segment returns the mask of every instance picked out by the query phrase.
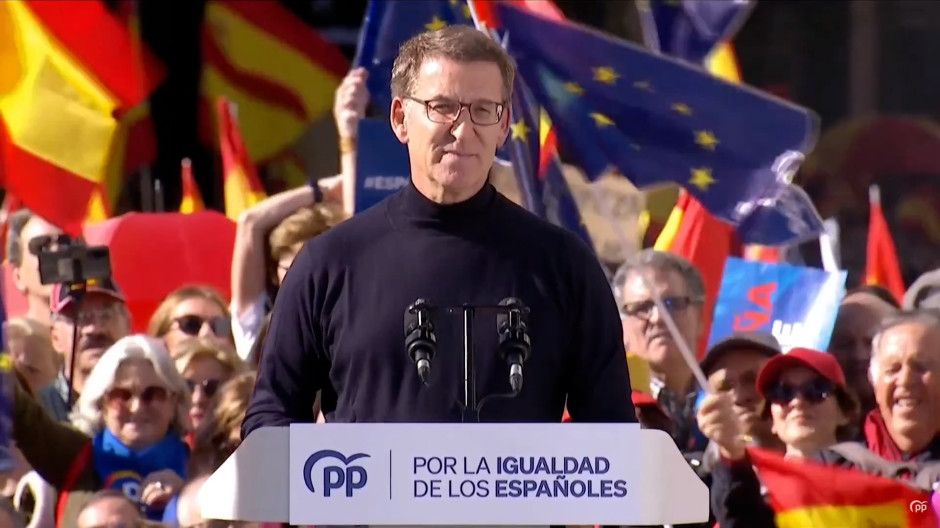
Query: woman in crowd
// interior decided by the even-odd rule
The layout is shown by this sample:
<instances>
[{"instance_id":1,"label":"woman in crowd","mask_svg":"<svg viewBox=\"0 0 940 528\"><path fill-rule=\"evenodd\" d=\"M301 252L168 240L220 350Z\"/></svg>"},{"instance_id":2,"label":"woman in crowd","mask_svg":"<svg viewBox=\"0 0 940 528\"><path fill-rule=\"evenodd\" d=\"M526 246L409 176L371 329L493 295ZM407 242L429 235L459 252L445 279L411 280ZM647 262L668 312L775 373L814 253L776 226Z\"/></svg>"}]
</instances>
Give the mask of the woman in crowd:
<instances>
[{"instance_id":1,"label":"woman in crowd","mask_svg":"<svg viewBox=\"0 0 940 528\"><path fill-rule=\"evenodd\" d=\"M200 338L185 341L181 346L179 354L175 359L177 370L183 377L188 385L191 393L191 406L189 411L190 427L191 432L197 430L203 422L220 387L233 376L245 370L245 365L237 355L231 345L221 344Z\"/></svg>"},{"instance_id":2,"label":"woman in crowd","mask_svg":"<svg viewBox=\"0 0 940 528\"><path fill-rule=\"evenodd\" d=\"M176 370L162 341L144 335L133 335L121 339L106 351L92 371L72 414L73 427L53 420L22 386L17 385L14 410L14 437L28 461L42 477L59 491L55 510L57 527L73 527L83 505L100 489L114 489L122 492L139 505L149 519L161 521L166 503L182 488L189 451L182 438L187 424L190 398L186 383Z\"/></svg>"},{"instance_id":3,"label":"woman in crowd","mask_svg":"<svg viewBox=\"0 0 940 528\"><path fill-rule=\"evenodd\" d=\"M783 355L772 358L760 370L756 382L758 391L765 400L763 414L770 417L773 431L785 446L785 457L791 459L817 459L823 450L837 443L851 439L858 405L847 388L844 374L833 355L810 349L796 348ZM745 527L754 528L775 527L774 513L763 497L758 477L747 459L745 439L741 436L741 427L727 394L712 394L704 398L698 416L700 431L719 446L722 461L714 466L711 492L713 512L722 528Z\"/></svg>"},{"instance_id":4,"label":"woman in crowd","mask_svg":"<svg viewBox=\"0 0 940 528\"><path fill-rule=\"evenodd\" d=\"M230 317L226 301L216 290L208 286L196 286L190 285L178 289L169 294L154 312L150 320L148 331L150 335L164 340L171 357L177 357L184 342L194 337L202 337L220 344L234 345Z\"/></svg>"},{"instance_id":5,"label":"woman in crowd","mask_svg":"<svg viewBox=\"0 0 940 528\"><path fill-rule=\"evenodd\" d=\"M189 473L194 476L212 473L230 456L241 443L240 429L254 386L257 374L249 371L234 376L221 387L211 411L196 432Z\"/></svg>"}]
</instances>

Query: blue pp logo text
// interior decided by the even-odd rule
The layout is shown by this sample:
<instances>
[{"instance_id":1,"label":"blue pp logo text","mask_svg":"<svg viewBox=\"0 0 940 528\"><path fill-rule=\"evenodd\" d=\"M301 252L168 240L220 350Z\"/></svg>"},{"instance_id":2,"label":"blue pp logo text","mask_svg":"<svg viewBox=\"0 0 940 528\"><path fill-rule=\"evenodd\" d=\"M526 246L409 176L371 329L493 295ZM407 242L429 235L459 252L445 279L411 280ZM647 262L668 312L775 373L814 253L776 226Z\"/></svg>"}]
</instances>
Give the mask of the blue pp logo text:
<instances>
[{"instance_id":1,"label":"blue pp logo text","mask_svg":"<svg viewBox=\"0 0 940 528\"><path fill-rule=\"evenodd\" d=\"M362 453L353 454L348 457L335 450L322 450L312 454L307 460L304 466L304 479L306 487L312 492L316 493L314 482L314 470L318 461L330 459L336 459L341 465L323 465L322 470L322 492L324 497L331 497L336 490L345 490L345 497L352 497L355 490L361 489L366 485L368 478L366 469L358 465L350 465L354 461L365 458L369 458L369 455Z\"/></svg>"}]
</instances>

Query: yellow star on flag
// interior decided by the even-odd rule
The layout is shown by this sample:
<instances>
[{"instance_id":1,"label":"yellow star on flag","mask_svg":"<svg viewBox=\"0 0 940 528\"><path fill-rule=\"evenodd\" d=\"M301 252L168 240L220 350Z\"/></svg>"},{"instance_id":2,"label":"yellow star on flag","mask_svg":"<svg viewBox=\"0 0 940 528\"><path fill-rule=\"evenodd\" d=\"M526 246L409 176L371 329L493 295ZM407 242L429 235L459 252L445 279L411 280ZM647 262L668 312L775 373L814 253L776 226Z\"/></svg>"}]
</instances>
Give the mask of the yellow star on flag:
<instances>
[{"instance_id":1,"label":"yellow star on flag","mask_svg":"<svg viewBox=\"0 0 940 528\"><path fill-rule=\"evenodd\" d=\"M613 85L620 76L613 68L605 66L601 67L593 68L594 75L594 79L603 83Z\"/></svg>"},{"instance_id":2,"label":"yellow star on flag","mask_svg":"<svg viewBox=\"0 0 940 528\"><path fill-rule=\"evenodd\" d=\"M525 121L520 119L520 120L510 125L511 131L511 139L514 140L518 139L526 143L528 139L528 135L531 130L526 124Z\"/></svg>"},{"instance_id":3,"label":"yellow star on flag","mask_svg":"<svg viewBox=\"0 0 940 528\"><path fill-rule=\"evenodd\" d=\"M595 121L597 126L602 128L607 126L614 125L614 121L605 115L600 113L595 112L590 114Z\"/></svg>"},{"instance_id":4,"label":"yellow star on flag","mask_svg":"<svg viewBox=\"0 0 940 528\"><path fill-rule=\"evenodd\" d=\"M646 80L640 80L642 81L637 81L633 83L634 88L646 91L652 92L653 90L650 82Z\"/></svg>"},{"instance_id":5,"label":"yellow star on flag","mask_svg":"<svg viewBox=\"0 0 940 528\"><path fill-rule=\"evenodd\" d=\"M689 183L703 191L707 191L709 186L717 182L712 175L712 171L710 168L702 167L700 168L695 168L691 169L691 176L689 180Z\"/></svg>"},{"instance_id":6,"label":"yellow star on flag","mask_svg":"<svg viewBox=\"0 0 940 528\"><path fill-rule=\"evenodd\" d=\"M704 130L702 131L695 131L695 143L703 148L707 150L714 151L719 142L719 141L712 131Z\"/></svg>"},{"instance_id":7,"label":"yellow star on flag","mask_svg":"<svg viewBox=\"0 0 940 528\"><path fill-rule=\"evenodd\" d=\"M672 110L680 114L681 115L688 116L692 115L692 108L686 104L679 102L681 103L676 103L672 105Z\"/></svg>"},{"instance_id":8,"label":"yellow star on flag","mask_svg":"<svg viewBox=\"0 0 940 528\"><path fill-rule=\"evenodd\" d=\"M473 17L472 16L471 10L469 6L465 4L462 9L462 10L464 17L469 19Z\"/></svg>"},{"instance_id":9,"label":"yellow star on flag","mask_svg":"<svg viewBox=\"0 0 940 528\"><path fill-rule=\"evenodd\" d=\"M428 31L436 31L441 29L447 26L447 23L436 15L435 15L431 21L427 24L425 26Z\"/></svg>"},{"instance_id":10,"label":"yellow star on flag","mask_svg":"<svg viewBox=\"0 0 940 528\"><path fill-rule=\"evenodd\" d=\"M584 93L584 89L576 82L570 82L564 83L564 87L567 92L577 95L581 95Z\"/></svg>"}]
</instances>

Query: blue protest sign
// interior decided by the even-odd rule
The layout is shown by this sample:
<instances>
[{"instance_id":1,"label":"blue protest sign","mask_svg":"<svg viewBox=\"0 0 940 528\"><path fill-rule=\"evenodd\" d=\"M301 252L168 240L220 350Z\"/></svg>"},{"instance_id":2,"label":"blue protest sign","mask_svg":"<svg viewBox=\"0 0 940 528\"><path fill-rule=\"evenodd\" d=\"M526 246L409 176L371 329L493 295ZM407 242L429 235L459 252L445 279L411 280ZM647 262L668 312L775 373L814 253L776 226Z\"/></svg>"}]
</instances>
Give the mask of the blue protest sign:
<instances>
[{"instance_id":1,"label":"blue protest sign","mask_svg":"<svg viewBox=\"0 0 940 528\"><path fill-rule=\"evenodd\" d=\"M359 213L376 204L406 185L410 180L410 168L406 146L400 143L394 134L387 120L375 119L364 119L359 123L357 156L355 205L355 212Z\"/></svg>"},{"instance_id":2,"label":"blue protest sign","mask_svg":"<svg viewBox=\"0 0 940 528\"><path fill-rule=\"evenodd\" d=\"M785 350L795 347L806 347L822 350L827 349L840 303L845 293L846 271L829 272L819 269L780 264L773 264L729 258L726 263L721 286L715 308L709 343L709 348L718 341L736 332L759 331L773 333Z\"/></svg>"}]
</instances>

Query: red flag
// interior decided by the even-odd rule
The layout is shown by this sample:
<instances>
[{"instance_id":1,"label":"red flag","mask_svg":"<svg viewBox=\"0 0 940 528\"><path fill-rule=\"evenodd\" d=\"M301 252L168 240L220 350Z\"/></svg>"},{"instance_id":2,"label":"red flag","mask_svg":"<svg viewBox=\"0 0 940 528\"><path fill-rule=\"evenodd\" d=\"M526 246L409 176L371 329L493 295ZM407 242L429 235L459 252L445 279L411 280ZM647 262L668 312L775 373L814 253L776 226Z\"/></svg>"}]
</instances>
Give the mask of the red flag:
<instances>
[{"instance_id":1,"label":"red flag","mask_svg":"<svg viewBox=\"0 0 940 528\"><path fill-rule=\"evenodd\" d=\"M263 187L243 141L236 114L237 110L233 103L221 96L217 101L219 133L224 177L224 192L226 216L236 222L240 214L266 197Z\"/></svg>"},{"instance_id":2,"label":"red flag","mask_svg":"<svg viewBox=\"0 0 940 528\"><path fill-rule=\"evenodd\" d=\"M880 202L880 189L874 185L870 189L869 195L870 201L870 213L865 278L865 284L881 286L889 290L898 302L902 302L905 290L896 248Z\"/></svg>"},{"instance_id":3,"label":"red flag","mask_svg":"<svg viewBox=\"0 0 940 528\"><path fill-rule=\"evenodd\" d=\"M733 226L714 217L693 197L686 190L682 189L674 209L654 246L656 250L672 252L689 260L700 272L704 280L706 298L703 307L703 324L705 329L697 345L697 355L700 360L706 351L713 314L714 307L721 284L725 262L729 256L740 256L741 246L735 235Z\"/></svg>"},{"instance_id":4,"label":"red flag","mask_svg":"<svg viewBox=\"0 0 940 528\"><path fill-rule=\"evenodd\" d=\"M900 481L870 475L857 471L809 462L785 460L780 454L756 448L748 448L748 455L767 491L769 501L776 514L776 527L781 528L860 528L874 526L887 526L901 528L936 528L937 522L929 494L918 490Z\"/></svg>"},{"instance_id":5,"label":"red flag","mask_svg":"<svg viewBox=\"0 0 940 528\"><path fill-rule=\"evenodd\" d=\"M181 161L182 197L179 212L183 214L189 214L205 210L205 207L200 190L194 179L191 162L188 158Z\"/></svg>"}]
</instances>

